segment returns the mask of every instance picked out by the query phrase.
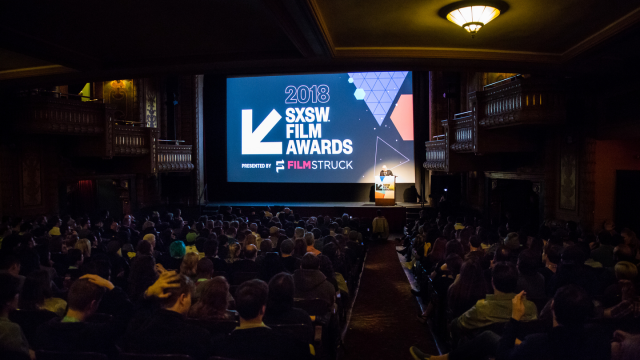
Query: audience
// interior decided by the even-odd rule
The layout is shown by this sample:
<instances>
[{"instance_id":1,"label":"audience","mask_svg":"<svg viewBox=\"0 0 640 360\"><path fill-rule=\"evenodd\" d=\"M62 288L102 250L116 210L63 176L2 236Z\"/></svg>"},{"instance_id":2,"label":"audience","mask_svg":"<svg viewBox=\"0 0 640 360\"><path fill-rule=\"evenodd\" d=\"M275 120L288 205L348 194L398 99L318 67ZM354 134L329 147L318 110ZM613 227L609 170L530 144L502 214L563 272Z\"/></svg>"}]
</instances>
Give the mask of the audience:
<instances>
[{"instance_id":1,"label":"audience","mask_svg":"<svg viewBox=\"0 0 640 360\"><path fill-rule=\"evenodd\" d=\"M189 324L185 319L191 307L191 300L194 289L194 285L191 279L186 275L173 272L165 272L159 278L144 294L145 298L157 299L159 308L149 316L142 316L130 322L124 338L124 347L127 352L150 354L185 354L199 360L204 360L214 353L211 337L207 331L197 326Z\"/></svg>"},{"instance_id":2,"label":"audience","mask_svg":"<svg viewBox=\"0 0 640 360\"><path fill-rule=\"evenodd\" d=\"M210 320L235 320L237 313L228 309L229 301L229 285L224 277L215 277L215 278L202 282L198 286L196 290L201 292L197 302L191 308L187 314L191 318ZM203 259L203 261L208 259Z\"/></svg>"},{"instance_id":3,"label":"audience","mask_svg":"<svg viewBox=\"0 0 640 360\"><path fill-rule=\"evenodd\" d=\"M63 319L54 319L39 327L35 349L65 352L95 352L102 353L112 358L117 357L118 351L116 344L117 339L121 336L127 324L127 319L123 309L127 308L126 304L119 304L120 312L111 322L99 323L88 322L87 319L96 312L105 293L114 289L114 285L109 281L96 275L85 275L73 283L69 291L67 300L69 309Z\"/></svg>"},{"instance_id":4,"label":"audience","mask_svg":"<svg viewBox=\"0 0 640 360\"><path fill-rule=\"evenodd\" d=\"M295 298L306 299L321 299L327 302L328 305L334 305L336 292L334 285L327 281L326 277L320 270L320 258L310 253L308 253L302 258L300 268L294 272L293 277L295 288Z\"/></svg>"},{"instance_id":5,"label":"audience","mask_svg":"<svg viewBox=\"0 0 640 360\"><path fill-rule=\"evenodd\" d=\"M0 353L22 354L29 356L34 360L35 356L31 349L19 325L14 323L9 320L9 313L18 307L19 297L20 279L9 273L5 272L0 274L0 304L1 308L0 319Z\"/></svg>"},{"instance_id":6,"label":"audience","mask_svg":"<svg viewBox=\"0 0 640 360\"><path fill-rule=\"evenodd\" d=\"M308 344L299 343L275 332L265 325L263 321L269 296L268 295L269 289L267 284L260 280L249 280L240 285L236 292L236 305L240 320L240 326L236 328L221 346L219 354L224 357L243 360L247 359L284 360L288 359L295 360L313 358Z\"/></svg>"}]
</instances>

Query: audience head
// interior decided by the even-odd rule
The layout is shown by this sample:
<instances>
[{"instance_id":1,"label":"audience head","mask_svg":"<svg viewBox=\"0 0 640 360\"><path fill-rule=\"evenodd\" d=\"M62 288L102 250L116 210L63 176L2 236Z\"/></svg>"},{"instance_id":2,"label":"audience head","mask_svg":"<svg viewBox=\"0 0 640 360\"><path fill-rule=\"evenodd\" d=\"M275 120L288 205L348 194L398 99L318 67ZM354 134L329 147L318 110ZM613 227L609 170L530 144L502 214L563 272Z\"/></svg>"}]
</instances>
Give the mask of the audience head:
<instances>
[{"instance_id":1,"label":"audience head","mask_svg":"<svg viewBox=\"0 0 640 360\"><path fill-rule=\"evenodd\" d=\"M152 244L146 241L140 241L137 246L136 251L138 255L142 255L151 256L152 254Z\"/></svg>"},{"instance_id":2,"label":"audience head","mask_svg":"<svg viewBox=\"0 0 640 360\"><path fill-rule=\"evenodd\" d=\"M142 240L149 243L152 247L152 249L154 249L156 245L156 236L153 234L145 234Z\"/></svg>"},{"instance_id":3,"label":"audience head","mask_svg":"<svg viewBox=\"0 0 640 360\"><path fill-rule=\"evenodd\" d=\"M193 281L188 277L183 274L178 274L178 280L173 283L179 286L176 287L168 288L164 291L170 295L164 299L160 299L160 306L164 309L170 310L181 314L186 315L191 306L191 300L195 287Z\"/></svg>"},{"instance_id":4,"label":"audience head","mask_svg":"<svg viewBox=\"0 0 640 360\"><path fill-rule=\"evenodd\" d=\"M97 309L102 298L105 293L105 288L99 286L91 282L87 279L77 279L70 287L67 297L68 309L83 313L87 315L93 314Z\"/></svg>"},{"instance_id":5,"label":"audience head","mask_svg":"<svg viewBox=\"0 0 640 360\"><path fill-rule=\"evenodd\" d=\"M156 266L154 258L148 255L137 255L132 262L130 271L129 280L128 278L130 289L129 294L134 300L138 300L149 286L150 286L157 280L158 276L155 266Z\"/></svg>"},{"instance_id":6,"label":"audience head","mask_svg":"<svg viewBox=\"0 0 640 360\"><path fill-rule=\"evenodd\" d=\"M552 245L549 243L546 247L544 252L543 255L543 260L549 263L556 265L560 263L561 259L562 247L561 247L557 245Z\"/></svg>"},{"instance_id":7,"label":"audience head","mask_svg":"<svg viewBox=\"0 0 640 360\"><path fill-rule=\"evenodd\" d=\"M307 249L306 242L302 239L296 239L294 245L293 256L300 258L301 258L307 253Z\"/></svg>"},{"instance_id":8,"label":"audience head","mask_svg":"<svg viewBox=\"0 0 640 360\"><path fill-rule=\"evenodd\" d=\"M308 231L305 235L304 233L304 239L306 243L307 246L313 246L314 244L314 238L313 233L309 232Z\"/></svg>"},{"instance_id":9,"label":"audience head","mask_svg":"<svg viewBox=\"0 0 640 360\"><path fill-rule=\"evenodd\" d=\"M514 232L512 232L507 234L506 238L504 240L504 245L508 248L512 250L517 250L520 246L520 241L518 233Z\"/></svg>"},{"instance_id":10,"label":"audience head","mask_svg":"<svg viewBox=\"0 0 640 360\"><path fill-rule=\"evenodd\" d=\"M463 259L457 254L450 254L446 257L445 262L447 266L447 270L451 273L451 275L455 276L460 273L461 265L462 267Z\"/></svg>"},{"instance_id":11,"label":"audience head","mask_svg":"<svg viewBox=\"0 0 640 360\"><path fill-rule=\"evenodd\" d=\"M198 315L203 316L209 316L216 317L224 314L228 307L229 285L225 278L221 276L219 276L207 281L203 285L203 290L202 295L198 302L195 306L199 308Z\"/></svg>"},{"instance_id":12,"label":"audience head","mask_svg":"<svg viewBox=\"0 0 640 360\"><path fill-rule=\"evenodd\" d=\"M317 256L312 253L307 253L302 257L301 264L301 269L306 270L318 270L320 266L320 261Z\"/></svg>"},{"instance_id":13,"label":"audience head","mask_svg":"<svg viewBox=\"0 0 640 360\"><path fill-rule=\"evenodd\" d=\"M235 296L236 308L242 320L260 320L264 314L268 298L268 286L265 282L255 279L244 282L240 285L236 291Z\"/></svg>"},{"instance_id":14,"label":"audience head","mask_svg":"<svg viewBox=\"0 0 640 360\"><path fill-rule=\"evenodd\" d=\"M265 254L273 251L273 244L271 240L267 239L266 239L262 241L260 245L260 250L262 254Z\"/></svg>"},{"instance_id":15,"label":"audience head","mask_svg":"<svg viewBox=\"0 0 640 360\"><path fill-rule=\"evenodd\" d=\"M250 245L246 245L244 249L244 252L246 259L253 260L257 257L257 251L258 253L256 246L252 244L248 244Z\"/></svg>"},{"instance_id":16,"label":"audience head","mask_svg":"<svg viewBox=\"0 0 640 360\"><path fill-rule=\"evenodd\" d=\"M293 278L291 275L285 272L281 272L272 278L269 283L267 309L268 312L280 313L288 310L292 308L294 303L294 290L295 290Z\"/></svg>"},{"instance_id":17,"label":"audience head","mask_svg":"<svg viewBox=\"0 0 640 360\"><path fill-rule=\"evenodd\" d=\"M498 247L494 255L493 261L494 265L495 263L504 262L508 262L510 261L511 251L505 246L501 246L499 247Z\"/></svg>"},{"instance_id":18,"label":"audience head","mask_svg":"<svg viewBox=\"0 0 640 360\"><path fill-rule=\"evenodd\" d=\"M200 279L204 278L208 279L212 276L214 271L214 267L213 262L209 259L205 257L205 258L202 259L198 261L197 266L197 271L196 269L197 277Z\"/></svg>"},{"instance_id":19,"label":"audience head","mask_svg":"<svg viewBox=\"0 0 640 360\"><path fill-rule=\"evenodd\" d=\"M517 268L520 273L527 276L535 275L539 266L540 260L539 254L537 254L533 251L529 250L525 250L520 253L518 257Z\"/></svg>"},{"instance_id":20,"label":"audience head","mask_svg":"<svg viewBox=\"0 0 640 360\"><path fill-rule=\"evenodd\" d=\"M638 274L638 270L636 265L630 262L626 261L621 261L616 263L614 269L617 280L625 280L634 281Z\"/></svg>"},{"instance_id":21,"label":"audience head","mask_svg":"<svg viewBox=\"0 0 640 360\"><path fill-rule=\"evenodd\" d=\"M630 246L626 244L620 244L614 248L614 261L618 262L619 261L627 261L634 262L635 260L633 253L633 252Z\"/></svg>"},{"instance_id":22,"label":"audience head","mask_svg":"<svg viewBox=\"0 0 640 360\"><path fill-rule=\"evenodd\" d=\"M283 241L282 241L280 245L280 251L282 254L291 255L294 249L294 242L288 239Z\"/></svg>"},{"instance_id":23,"label":"audience head","mask_svg":"<svg viewBox=\"0 0 640 360\"><path fill-rule=\"evenodd\" d=\"M180 266L180 273L191 278L195 277L197 272L197 267L199 259L199 254L191 252L185 255Z\"/></svg>"},{"instance_id":24,"label":"audience head","mask_svg":"<svg viewBox=\"0 0 640 360\"><path fill-rule=\"evenodd\" d=\"M575 266L579 266L583 265L587 257L584 251L580 247L576 245L572 245L565 248L561 255L561 259L562 265Z\"/></svg>"},{"instance_id":25,"label":"audience head","mask_svg":"<svg viewBox=\"0 0 640 360\"><path fill-rule=\"evenodd\" d=\"M170 256L177 259L180 259L184 257L186 253L186 247L183 241L175 241L173 242L172 242L169 248L170 252Z\"/></svg>"},{"instance_id":26,"label":"audience head","mask_svg":"<svg viewBox=\"0 0 640 360\"><path fill-rule=\"evenodd\" d=\"M296 227L294 231L294 235L296 239L303 239L305 234L305 230L302 228L300 227Z\"/></svg>"},{"instance_id":27,"label":"audience head","mask_svg":"<svg viewBox=\"0 0 640 360\"><path fill-rule=\"evenodd\" d=\"M206 240L204 244L204 249L205 256L210 257L214 257L217 255L218 251L219 244L217 240Z\"/></svg>"},{"instance_id":28,"label":"audience head","mask_svg":"<svg viewBox=\"0 0 640 360\"><path fill-rule=\"evenodd\" d=\"M492 280L494 289L503 293L514 293L516 290L518 278L518 272L515 265L509 262L499 262L493 267L492 274Z\"/></svg>"},{"instance_id":29,"label":"audience head","mask_svg":"<svg viewBox=\"0 0 640 360\"><path fill-rule=\"evenodd\" d=\"M559 288L553 299L552 307L555 320L559 324L565 326L582 326L587 319L593 314L594 305L591 299L585 290L578 286L574 285L569 285Z\"/></svg>"},{"instance_id":30,"label":"audience head","mask_svg":"<svg viewBox=\"0 0 640 360\"><path fill-rule=\"evenodd\" d=\"M610 231L602 231L598 234L597 238L601 245L612 245L613 241L613 237Z\"/></svg>"}]
</instances>

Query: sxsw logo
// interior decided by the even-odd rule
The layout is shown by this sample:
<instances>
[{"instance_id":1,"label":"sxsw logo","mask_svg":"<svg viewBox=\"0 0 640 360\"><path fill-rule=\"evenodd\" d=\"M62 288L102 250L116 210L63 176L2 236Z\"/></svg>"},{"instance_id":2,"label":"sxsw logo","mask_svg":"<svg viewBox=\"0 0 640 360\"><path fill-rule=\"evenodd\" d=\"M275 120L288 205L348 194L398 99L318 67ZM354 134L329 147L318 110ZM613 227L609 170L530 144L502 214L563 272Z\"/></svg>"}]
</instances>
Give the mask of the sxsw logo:
<instances>
[{"instance_id":1,"label":"sxsw logo","mask_svg":"<svg viewBox=\"0 0 640 360\"><path fill-rule=\"evenodd\" d=\"M252 109L242 110L242 122L241 126L242 130L242 155L265 155L282 154L282 142L261 142L271 130L272 130L282 117L275 109L267 116L257 128L253 132Z\"/></svg>"}]
</instances>

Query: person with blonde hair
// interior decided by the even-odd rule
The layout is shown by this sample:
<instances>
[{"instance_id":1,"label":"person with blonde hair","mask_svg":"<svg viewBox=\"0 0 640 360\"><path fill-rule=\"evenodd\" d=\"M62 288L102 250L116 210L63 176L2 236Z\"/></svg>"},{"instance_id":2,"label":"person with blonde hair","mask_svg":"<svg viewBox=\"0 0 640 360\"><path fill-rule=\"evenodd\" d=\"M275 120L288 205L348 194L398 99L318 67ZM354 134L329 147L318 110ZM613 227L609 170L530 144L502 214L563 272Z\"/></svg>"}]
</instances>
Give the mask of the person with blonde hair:
<instances>
[{"instance_id":1,"label":"person with blonde hair","mask_svg":"<svg viewBox=\"0 0 640 360\"><path fill-rule=\"evenodd\" d=\"M185 255L180 266L180 273L188 277L194 281L196 280L197 270L197 264L200 259L198 253L189 252Z\"/></svg>"},{"instance_id":2,"label":"person with blonde hair","mask_svg":"<svg viewBox=\"0 0 640 360\"><path fill-rule=\"evenodd\" d=\"M91 251L92 247L91 243L88 239L84 238L76 241L74 248L77 249L81 250L82 253L84 258L87 259L91 256Z\"/></svg>"}]
</instances>

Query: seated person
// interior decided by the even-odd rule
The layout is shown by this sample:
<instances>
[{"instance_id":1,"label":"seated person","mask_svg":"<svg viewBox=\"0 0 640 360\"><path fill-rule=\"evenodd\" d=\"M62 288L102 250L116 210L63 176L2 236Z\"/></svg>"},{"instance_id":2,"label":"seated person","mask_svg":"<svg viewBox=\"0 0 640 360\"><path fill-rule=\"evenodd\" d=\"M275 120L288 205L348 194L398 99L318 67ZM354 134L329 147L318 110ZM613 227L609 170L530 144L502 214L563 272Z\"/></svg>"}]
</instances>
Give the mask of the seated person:
<instances>
[{"instance_id":1,"label":"seated person","mask_svg":"<svg viewBox=\"0 0 640 360\"><path fill-rule=\"evenodd\" d=\"M495 264L492 273L492 286L494 290L494 294L487 294L486 298L477 302L471 309L452 321L451 326L463 330L469 330L484 327L499 322L505 322L509 321L511 315L512 299L516 296L515 292L518 280L518 271L514 265L506 262ZM537 309L533 302L524 300L526 311L522 318L524 322L537 319Z\"/></svg>"},{"instance_id":2,"label":"seated person","mask_svg":"<svg viewBox=\"0 0 640 360\"><path fill-rule=\"evenodd\" d=\"M213 262L214 266L214 272L224 272L228 271L227 268L227 263L222 259L218 256L218 252L219 244L217 240L207 240L204 244L204 249L205 257L209 259Z\"/></svg>"},{"instance_id":3,"label":"seated person","mask_svg":"<svg viewBox=\"0 0 640 360\"><path fill-rule=\"evenodd\" d=\"M269 290L266 311L264 318L265 324L304 324L309 326L309 330L313 332L312 322L308 313L301 309L294 308L294 286L293 277L289 274L284 272L274 276L269 283Z\"/></svg>"},{"instance_id":4,"label":"seated person","mask_svg":"<svg viewBox=\"0 0 640 360\"><path fill-rule=\"evenodd\" d=\"M333 285L327 281L326 277L320 270L320 259L309 252L302 257L300 269L296 270L293 275L293 278L295 286L295 298L306 299L324 299L329 305L333 305L335 301L335 289Z\"/></svg>"},{"instance_id":5,"label":"seated person","mask_svg":"<svg viewBox=\"0 0 640 360\"><path fill-rule=\"evenodd\" d=\"M212 261L206 257L199 260L197 264L196 271L196 278L194 295L192 303L197 303L202 295L203 293L204 284L205 284L212 278L214 266Z\"/></svg>"},{"instance_id":6,"label":"seated person","mask_svg":"<svg viewBox=\"0 0 640 360\"><path fill-rule=\"evenodd\" d=\"M0 353L10 352L27 356L35 357L32 351L30 351L28 342L19 325L12 322L8 319L9 313L17 308L19 299L20 279L6 272L1 272L0 277Z\"/></svg>"},{"instance_id":7,"label":"seated person","mask_svg":"<svg viewBox=\"0 0 640 360\"><path fill-rule=\"evenodd\" d=\"M294 248L294 243L289 239L282 241L280 248L281 255L281 260L285 268L289 273L293 273L300 268L300 260L292 255Z\"/></svg>"},{"instance_id":8,"label":"seated person","mask_svg":"<svg viewBox=\"0 0 640 360\"><path fill-rule=\"evenodd\" d=\"M502 360L528 359L532 360L547 359L567 359L584 360L609 359L611 354L610 334L603 332L596 328L585 328L585 321L593 314L593 303L586 291L575 285L568 285L558 290L554 297L552 305L553 327L548 333L538 333L527 336L521 341L516 338L522 320L526 312L525 292L515 295L511 301L511 318L505 327L502 337L491 331L485 331L470 341L465 343L449 353L439 356L431 356L414 347L409 348L414 360L483 359L490 357Z\"/></svg>"},{"instance_id":9,"label":"seated person","mask_svg":"<svg viewBox=\"0 0 640 360\"><path fill-rule=\"evenodd\" d=\"M247 281L240 285L235 294L237 308L240 318L240 326L234 330L225 342L221 346L218 355L235 359L293 360L313 358L310 351L309 345L295 342L267 327L263 322L268 296L268 287L266 283L258 279Z\"/></svg>"},{"instance_id":10,"label":"seated person","mask_svg":"<svg viewBox=\"0 0 640 360\"><path fill-rule=\"evenodd\" d=\"M257 257L258 251L256 245L250 244L246 245L244 249L245 259L235 261L232 265L231 268L232 273L246 272L251 273L257 273L259 270L258 266L255 261Z\"/></svg>"},{"instance_id":11,"label":"seated person","mask_svg":"<svg viewBox=\"0 0 640 360\"><path fill-rule=\"evenodd\" d=\"M40 326L37 333L37 342L34 347L39 350L44 350L66 352L96 352L104 354L112 358L116 357L118 353L115 343L126 327L127 316L123 313L117 314L111 322L105 323L90 323L85 321L89 316L95 313L99 306L101 300L105 293L114 289L114 284L96 275L84 275L73 283L70 288L67 301L68 305L67 313L63 319L54 319ZM127 304L123 304L117 308L127 309Z\"/></svg>"},{"instance_id":12,"label":"seated person","mask_svg":"<svg viewBox=\"0 0 640 360\"><path fill-rule=\"evenodd\" d=\"M124 347L127 352L150 354L185 354L199 360L205 359L212 354L212 348L211 336L206 330L186 322L186 315L189 311L191 306L191 299L194 289L194 284L187 276L173 272L165 272L159 278L145 293L145 298L159 298L160 308L151 315L135 319L130 323L124 338Z\"/></svg>"},{"instance_id":13,"label":"seated person","mask_svg":"<svg viewBox=\"0 0 640 360\"><path fill-rule=\"evenodd\" d=\"M210 320L236 320L237 312L228 310L229 298L230 298L229 289L229 285L224 277L219 276L200 284L197 288L202 292L198 302L189 309L188 316L192 318Z\"/></svg>"},{"instance_id":14,"label":"seated person","mask_svg":"<svg viewBox=\"0 0 640 360\"><path fill-rule=\"evenodd\" d=\"M609 342L610 333L603 336L596 331L588 331L585 327L585 322L593 313L593 301L586 291L575 285L569 285L559 289L555 295L552 303L553 329L547 334L534 334L526 337L519 345L515 347L517 331L526 312L525 303L521 293L513 299L512 316L506 327L498 346L497 359L577 359L583 360L594 359L609 359L611 352L611 346Z\"/></svg>"}]
</instances>

